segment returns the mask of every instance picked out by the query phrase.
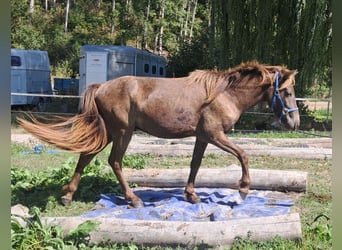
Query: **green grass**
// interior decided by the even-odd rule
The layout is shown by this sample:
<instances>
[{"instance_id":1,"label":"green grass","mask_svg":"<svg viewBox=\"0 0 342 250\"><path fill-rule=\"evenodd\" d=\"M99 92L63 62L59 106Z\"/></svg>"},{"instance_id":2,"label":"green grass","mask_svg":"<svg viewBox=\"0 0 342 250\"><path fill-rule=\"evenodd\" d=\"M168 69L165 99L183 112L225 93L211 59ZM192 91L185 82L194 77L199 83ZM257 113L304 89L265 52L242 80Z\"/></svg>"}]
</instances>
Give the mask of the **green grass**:
<instances>
[{"instance_id":1,"label":"green grass","mask_svg":"<svg viewBox=\"0 0 342 250\"><path fill-rule=\"evenodd\" d=\"M122 193L115 177L107 163L110 147L103 150L91 163L86 169L80 183L79 189L75 195L75 199L71 206L66 207L60 204L60 198L63 194L61 187L70 181L78 156L73 154L62 151L51 155L48 151L56 149L51 146L44 145L43 150L40 154L35 154L31 147L16 143L11 143L12 166L11 177L12 205L20 203L32 209L37 208L40 216L53 216L78 215L92 208L101 193ZM332 160L291 159L282 157L260 156L249 156L250 168L259 169L290 169L307 171L309 175L309 183L308 192L299 198L294 209L300 213L302 225L303 239L301 243L279 238L266 242L253 242L249 239L238 239L231 249L332 249L331 229L332 197L331 190ZM92 246L81 239L76 240L59 235L57 228L45 228L40 224L32 226L33 230L43 230L45 244L64 244L64 246L75 247L70 249L173 249L164 247L155 247L151 248L127 244L104 243ZM125 167L142 168L177 168L182 167L189 168L191 156L177 157L149 154L136 154L125 156ZM234 157L225 153L220 154L205 154L202 164L202 168L221 167L239 163ZM22 242L35 241L33 232L27 232L13 221L12 230L12 235L16 235L15 239ZM56 243L53 239L61 239ZM47 245L40 249L48 249ZM59 249L54 246L49 249Z\"/></svg>"},{"instance_id":2,"label":"green grass","mask_svg":"<svg viewBox=\"0 0 342 250\"><path fill-rule=\"evenodd\" d=\"M279 139L284 138L311 138L326 137L330 137L332 136L331 131L279 131L265 131L257 132L257 131L253 133L251 132L246 132L246 133L237 131L239 132L231 133L228 135L233 138L275 138Z\"/></svg>"},{"instance_id":3,"label":"green grass","mask_svg":"<svg viewBox=\"0 0 342 250\"><path fill-rule=\"evenodd\" d=\"M332 108L330 108L329 113L327 109L318 109L313 111L309 111L309 114L315 117L316 120L321 121L332 120Z\"/></svg>"}]
</instances>

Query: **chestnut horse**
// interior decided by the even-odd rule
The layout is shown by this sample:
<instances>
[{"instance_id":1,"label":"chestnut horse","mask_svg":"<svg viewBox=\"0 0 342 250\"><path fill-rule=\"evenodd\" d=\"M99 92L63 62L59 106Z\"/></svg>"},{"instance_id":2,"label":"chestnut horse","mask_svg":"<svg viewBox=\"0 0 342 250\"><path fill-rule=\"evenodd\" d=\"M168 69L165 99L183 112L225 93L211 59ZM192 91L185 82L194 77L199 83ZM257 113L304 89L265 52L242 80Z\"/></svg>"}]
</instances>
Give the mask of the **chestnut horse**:
<instances>
[{"instance_id":1,"label":"chestnut horse","mask_svg":"<svg viewBox=\"0 0 342 250\"><path fill-rule=\"evenodd\" d=\"M296 70L289 70L284 66L268 66L254 61L241 64L237 67L222 71L197 70L182 78L157 78L125 76L102 83L92 84L86 90L83 96L83 104L80 113L74 116L55 123L40 122L33 118L29 121L22 118L17 119L24 129L38 138L59 148L80 153L79 159L71 182L63 187L66 193L62 198L62 203L66 205L71 203L74 193L77 189L83 171L97 153L104 149L112 141L112 148L108 161L119 181L126 200L132 207L140 207L144 205L139 197L135 195L126 181L122 171L122 159L135 129L139 129L157 137L166 138L181 138L195 135L196 139L192 157L190 174L184 192L184 198L194 203L201 201L194 191L195 178L208 142L237 157L242 167L242 176L239 182L239 190L241 197L245 197L249 192L250 182L248 159L245 152L239 147L231 142L226 134L238 120L243 112L262 101L267 101L281 123L288 129L296 129L300 122L299 112L297 107L294 88Z\"/></svg>"}]
</instances>

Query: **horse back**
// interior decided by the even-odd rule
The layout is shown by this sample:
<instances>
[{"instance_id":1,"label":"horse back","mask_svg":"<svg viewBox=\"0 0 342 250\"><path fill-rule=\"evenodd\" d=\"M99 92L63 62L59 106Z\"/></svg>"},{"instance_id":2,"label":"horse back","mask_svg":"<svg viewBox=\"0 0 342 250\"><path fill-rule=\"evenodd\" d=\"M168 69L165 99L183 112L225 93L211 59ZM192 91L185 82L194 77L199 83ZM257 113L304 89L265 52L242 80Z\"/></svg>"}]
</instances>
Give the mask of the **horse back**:
<instances>
[{"instance_id":1,"label":"horse back","mask_svg":"<svg viewBox=\"0 0 342 250\"><path fill-rule=\"evenodd\" d=\"M161 137L182 137L194 134L200 118L201 109L205 101L206 97L205 90L193 85L187 83L185 78L154 78L128 76L105 82L96 92L96 101L99 110L108 124L117 124L113 127L123 128L128 127L135 127L154 135Z\"/></svg>"}]
</instances>

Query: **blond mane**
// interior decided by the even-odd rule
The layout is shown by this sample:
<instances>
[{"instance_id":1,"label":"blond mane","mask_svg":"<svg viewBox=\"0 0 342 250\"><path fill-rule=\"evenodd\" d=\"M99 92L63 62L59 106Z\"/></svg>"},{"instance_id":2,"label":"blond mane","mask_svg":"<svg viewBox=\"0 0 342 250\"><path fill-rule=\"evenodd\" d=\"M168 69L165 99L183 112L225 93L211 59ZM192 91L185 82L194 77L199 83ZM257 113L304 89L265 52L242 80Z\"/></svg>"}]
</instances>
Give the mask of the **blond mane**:
<instances>
[{"instance_id":1,"label":"blond mane","mask_svg":"<svg viewBox=\"0 0 342 250\"><path fill-rule=\"evenodd\" d=\"M230 68L226 71L208 70L196 70L190 73L188 77L188 84L204 84L205 91L207 96L206 103L208 103L215 99L219 93L223 92L226 88L231 87L235 87L239 85L243 81L243 77L234 78L233 75L237 73L257 71L260 72L257 74L262 76L258 84L262 84L270 77L268 72L262 65L255 61L248 62L243 63L236 67Z\"/></svg>"},{"instance_id":2,"label":"blond mane","mask_svg":"<svg viewBox=\"0 0 342 250\"><path fill-rule=\"evenodd\" d=\"M206 93L207 97L205 103L209 103L214 99L216 98L218 94L222 92L229 84L228 78L229 76L227 72L216 71L212 70L196 70L192 72L191 72L188 78L189 78L188 84L200 84L200 83L204 84L204 86Z\"/></svg>"}]
</instances>

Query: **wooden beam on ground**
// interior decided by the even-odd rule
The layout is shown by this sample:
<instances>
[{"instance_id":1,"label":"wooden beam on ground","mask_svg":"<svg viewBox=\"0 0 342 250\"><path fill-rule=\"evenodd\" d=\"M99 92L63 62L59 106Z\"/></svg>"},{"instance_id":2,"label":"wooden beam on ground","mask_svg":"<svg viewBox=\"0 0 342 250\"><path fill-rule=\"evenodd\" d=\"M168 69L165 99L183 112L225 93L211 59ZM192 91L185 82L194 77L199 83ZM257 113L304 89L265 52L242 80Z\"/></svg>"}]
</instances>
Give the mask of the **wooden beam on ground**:
<instances>
[{"instance_id":1,"label":"wooden beam on ground","mask_svg":"<svg viewBox=\"0 0 342 250\"><path fill-rule=\"evenodd\" d=\"M270 170L250 169L251 183L250 189L278 191L287 192L291 191L296 192L306 192L308 183L307 179L308 175L307 172L291 170ZM186 168L180 169L144 169L138 170L125 168L124 171L128 182L135 183L139 186L148 187L170 187L184 187L186 183L190 170ZM219 188L227 188L238 189L238 181L240 180L242 172L240 167L236 165L232 165L226 168L200 168L196 180L195 185L196 187Z\"/></svg>"},{"instance_id":2,"label":"wooden beam on ground","mask_svg":"<svg viewBox=\"0 0 342 250\"><path fill-rule=\"evenodd\" d=\"M270 240L277 236L287 239L294 240L302 239L300 218L298 213L291 213L293 214L264 217L248 218L236 220L209 222L194 222L172 221L154 221L105 218L97 218L92 220L99 223L97 230L90 233L90 242L99 242L108 240L117 243L129 243L142 244L146 246L151 246L155 245L164 246L180 246L206 248L228 246L232 245L237 238L248 239L258 242ZM79 224L91 219L82 217L43 217L42 220L48 225L56 225L61 226L65 233L77 228Z\"/></svg>"}]
</instances>

